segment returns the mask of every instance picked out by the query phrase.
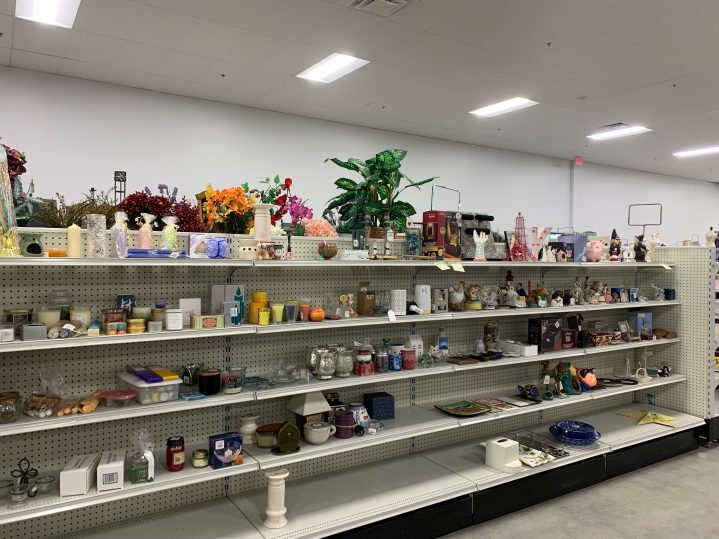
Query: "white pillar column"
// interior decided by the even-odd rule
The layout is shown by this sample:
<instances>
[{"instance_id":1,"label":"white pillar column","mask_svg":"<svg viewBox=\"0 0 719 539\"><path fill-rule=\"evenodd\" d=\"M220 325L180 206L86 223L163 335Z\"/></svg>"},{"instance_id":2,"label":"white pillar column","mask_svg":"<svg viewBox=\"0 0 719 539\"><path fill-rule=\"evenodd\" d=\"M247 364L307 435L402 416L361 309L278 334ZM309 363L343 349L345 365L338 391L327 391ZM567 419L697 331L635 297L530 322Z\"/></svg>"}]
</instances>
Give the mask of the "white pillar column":
<instances>
[{"instance_id":1,"label":"white pillar column","mask_svg":"<svg viewBox=\"0 0 719 539\"><path fill-rule=\"evenodd\" d=\"M289 471L285 469L277 469L266 472L265 475L268 481L268 491L266 511L265 510L266 518L264 525L266 528L275 529L281 528L287 525L285 501L285 481L289 474Z\"/></svg>"}]
</instances>

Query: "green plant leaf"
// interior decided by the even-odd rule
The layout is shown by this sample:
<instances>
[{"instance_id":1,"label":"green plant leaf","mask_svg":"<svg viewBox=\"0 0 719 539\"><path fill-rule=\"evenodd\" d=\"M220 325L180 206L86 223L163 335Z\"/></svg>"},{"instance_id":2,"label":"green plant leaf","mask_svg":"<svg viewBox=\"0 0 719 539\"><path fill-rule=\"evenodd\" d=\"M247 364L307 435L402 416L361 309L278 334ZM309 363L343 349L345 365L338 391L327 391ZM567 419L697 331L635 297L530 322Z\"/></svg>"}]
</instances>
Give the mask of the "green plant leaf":
<instances>
[{"instance_id":1,"label":"green plant leaf","mask_svg":"<svg viewBox=\"0 0 719 539\"><path fill-rule=\"evenodd\" d=\"M386 200L390 189L386 184L378 184L376 190L377 193L382 200Z\"/></svg>"},{"instance_id":2,"label":"green plant leaf","mask_svg":"<svg viewBox=\"0 0 719 539\"><path fill-rule=\"evenodd\" d=\"M278 176L277 174L274 178L274 182L275 184L279 184L280 182L279 174Z\"/></svg>"},{"instance_id":3,"label":"green plant leaf","mask_svg":"<svg viewBox=\"0 0 719 539\"><path fill-rule=\"evenodd\" d=\"M363 208L365 212L366 212L375 217L381 217L386 209L384 204L380 202L370 202L365 204Z\"/></svg>"},{"instance_id":4,"label":"green plant leaf","mask_svg":"<svg viewBox=\"0 0 719 539\"><path fill-rule=\"evenodd\" d=\"M338 188L347 190L348 191L356 191L358 187L358 183L353 180L346 178L340 178L334 182Z\"/></svg>"},{"instance_id":5,"label":"green plant leaf","mask_svg":"<svg viewBox=\"0 0 719 539\"><path fill-rule=\"evenodd\" d=\"M354 193L350 192L345 192L335 197L329 201L326 207L323 212L323 215L335 208L342 206L354 200Z\"/></svg>"},{"instance_id":6,"label":"green plant leaf","mask_svg":"<svg viewBox=\"0 0 719 539\"><path fill-rule=\"evenodd\" d=\"M346 169L355 171L360 173L360 169L358 165L352 162L348 161L343 161L337 158L328 158L324 162L330 161L339 166Z\"/></svg>"},{"instance_id":7,"label":"green plant leaf","mask_svg":"<svg viewBox=\"0 0 719 539\"><path fill-rule=\"evenodd\" d=\"M422 185L429 183L438 178L434 177L423 180L416 182L415 182L411 180L405 176L405 177L410 184L412 186L418 188Z\"/></svg>"},{"instance_id":8,"label":"green plant leaf","mask_svg":"<svg viewBox=\"0 0 719 539\"><path fill-rule=\"evenodd\" d=\"M395 214L406 218L411 216L417 213L415 208L410 204L406 202L400 201L396 201L393 206L392 210Z\"/></svg>"},{"instance_id":9,"label":"green plant leaf","mask_svg":"<svg viewBox=\"0 0 719 539\"><path fill-rule=\"evenodd\" d=\"M407 154L407 150L401 149L394 149L390 151L394 154L395 157L398 161L402 161L405 157Z\"/></svg>"}]
</instances>

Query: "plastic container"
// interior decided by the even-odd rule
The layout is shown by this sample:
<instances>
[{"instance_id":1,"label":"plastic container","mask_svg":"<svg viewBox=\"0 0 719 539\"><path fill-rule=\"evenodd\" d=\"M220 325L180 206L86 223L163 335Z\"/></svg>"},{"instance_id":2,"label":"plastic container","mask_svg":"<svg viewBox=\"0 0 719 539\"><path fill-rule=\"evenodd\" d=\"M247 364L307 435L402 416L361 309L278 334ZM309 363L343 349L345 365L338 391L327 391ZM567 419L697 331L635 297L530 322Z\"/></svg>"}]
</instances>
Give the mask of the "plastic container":
<instances>
[{"instance_id":1,"label":"plastic container","mask_svg":"<svg viewBox=\"0 0 719 539\"><path fill-rule=\"evenodd\" d=\"M123 407L134 402L137 396L137 390L109 390L101 393L98 396L102 405L110 407Z\"/></svg>"},{"instance_id":2,"label":"plastic container","mask_svg":"<svg viewBox=\"0 0 719 539\"><path fill-rule=\"evenodd\" d=\"M183 329L183 311L180 309L166 309L165 316L165 329L169 331L178 331Z\"/></svg>"},{"instance_id":3,"label":"plastic container","mask_svg":"<svg viewBox=\"0 0 719 539\"><path fill-rule=\"evenodd\" d=\"M118 388L135 390L137 392L136 399L140 404L152 404L177 400L179 396L179 387L181 383L181 379L163 381L157 383L149 384L132 374L126 372L122 372L118 374Z\"/></svg>"}]
</instances>

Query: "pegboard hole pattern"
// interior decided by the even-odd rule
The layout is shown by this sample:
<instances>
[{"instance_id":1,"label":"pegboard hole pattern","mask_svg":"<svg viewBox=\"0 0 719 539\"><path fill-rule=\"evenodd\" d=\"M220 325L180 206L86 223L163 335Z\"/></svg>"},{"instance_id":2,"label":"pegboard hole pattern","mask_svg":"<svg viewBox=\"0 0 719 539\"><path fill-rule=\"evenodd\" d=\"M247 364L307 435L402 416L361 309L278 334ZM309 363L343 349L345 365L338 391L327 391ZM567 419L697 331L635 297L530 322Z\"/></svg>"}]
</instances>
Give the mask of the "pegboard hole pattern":
<instances>
[{"instance_id":1,"label":"pegboard hole pattern","mask_svg":"<svg viewBox=\"0 0 719 539\"><path fill-rule=\"evenodd\" d=\"M505 268L470 268L464 275L427 268L293 268L271 267L240 268L233 272L226 268L154 267L0 267L0 297L5 307L46 304L51 289L69 289L73 303L112 307L116 293L134 293L141 305L162 297L173 307L181 297L200 297L207 309L211 284L244 284L246 297L253 290L268 290L271 302L306 298L333 310L341 293L354 292L359 281L369 280L374 291L407 288L412 299L413 282L448 287L463 278L467 284L501 284L504 280ZM421 335L426 347L435 341L440 325L446 331L453 351L468 350L488 320L451 321L297 332L285 335L258 335L53 350L1 355L4 382L25 393L38 386L38 372L43 365L62 368L68 395L86 393L101 387L114 386L115 376L128 363L157 364L176 369L186 362L204 362L210 366L245 365L250 374L265 374L282 361L304 364L310 347L332 343L349 345L366 337L377 347L384 338L402 342L409 333ZM710 350L709 336L713 293L710 249L665 248L657 251L661 262L677 263L674 271L643 269L637 266L613 268L513 268L515 283L572 288L576 276L605 281L611 286L640 286L646 296L651 290L649 283L675 288L682 305L653 309L655 320L663 327L678 330L682 343L653 347L654 359L689 377L687 383L650 389L659 405L700 416L708 409L707 394ZM74 455L117 448L132 450L137 429L148 428L158 449L170 435L184 434L188 445L206 443L208 435L239 428L239 414L250 412L260 414L260 424L289 419L288 397L80 426L3 438L2 465L6 471L25 455L41 469L59 469ZM524 428L545 422L646 400L646 392L640 391L514 416L290 464L290 481L302 481L418 451ZM263 472L259 471L1 526L0 538L45 537L67 534L215 498L227 493L238 494L266 486ZM519 381L539 383L540 362L443 374L339 390L343 402L361 401L363 393L382 389L394 395L397 407L445 402L469 396L511 394ZM603 375L623 368L628 354L636 364L636 350L573 357L576 366L596 367ZM500 338L526 339L528 316L498 319ZM601 319L613 325L627 316L624 310L593 313L584 320ZM307 258L315 258L316 241L306 240ZM541 311L536 316L551 316L551 311ZM301 250L303 241L292 244Z\"/></svg>"}]
</instances>

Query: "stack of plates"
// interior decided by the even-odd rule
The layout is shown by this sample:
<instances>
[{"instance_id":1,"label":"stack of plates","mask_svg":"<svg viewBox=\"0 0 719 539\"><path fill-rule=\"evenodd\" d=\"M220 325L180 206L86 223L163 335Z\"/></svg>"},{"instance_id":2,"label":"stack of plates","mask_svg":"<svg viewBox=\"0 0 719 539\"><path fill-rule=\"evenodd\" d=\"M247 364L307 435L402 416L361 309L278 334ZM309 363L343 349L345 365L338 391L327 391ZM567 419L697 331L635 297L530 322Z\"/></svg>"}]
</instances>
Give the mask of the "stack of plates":
<instances>
[{"instance_id":1,"label":"stack of plates","mask_svg":"<svg viewBox=\"0 0 719 539\"><path fill-rule=\"evenodd\" d=\"M553 425L549 428L550 432L556 439L565 444L579 446L586 445L590 445L596 442L601 436L592 425L575 420L560 421Z\"/></svg>"}]
</instances>

